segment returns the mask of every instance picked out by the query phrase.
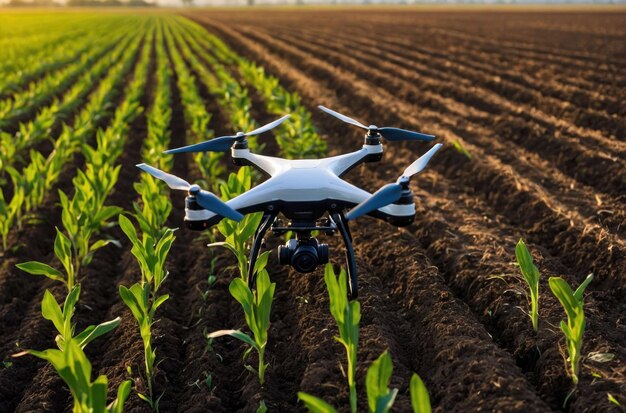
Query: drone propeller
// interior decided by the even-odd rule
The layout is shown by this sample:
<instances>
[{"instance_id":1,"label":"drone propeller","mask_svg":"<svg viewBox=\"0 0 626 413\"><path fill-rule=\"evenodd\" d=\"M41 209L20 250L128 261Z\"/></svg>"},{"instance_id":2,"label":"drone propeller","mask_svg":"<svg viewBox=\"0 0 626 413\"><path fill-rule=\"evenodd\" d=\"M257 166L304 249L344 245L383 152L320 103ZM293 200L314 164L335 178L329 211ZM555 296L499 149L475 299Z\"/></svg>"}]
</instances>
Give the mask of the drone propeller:
<instances>
[{"instance_id":1,"label":"drone propeller","mask_svg":"<svg viewBox=\"0 0 626 413\"><path fill-rule=\"evenodd\" d=\"M240 141L249 136L252 136L260 134L270 130L278 126L291 116L288 114L279 119L272 122L247 133L239 132L235 135L218 137L204 142L174 149L168 150L163 153L168 154L173 154L187 152L227 152L236 141Z\"/></svg>"},{"instance_id":2,"label":"drone propeller","mask_svg":"<svg viewBox=\"0 0 626 413\"><path fill-rule=\"evenodd\" d=\"M375 210L386 206L397 201L401 198L403 190L406 188L411 177L424 169L434 154L438 151L442 144L436 144L436 145L405 169L401 177L394 183L385 185L372 195L349 211L344 217L348 220L354 220Z\"/></svg>"},{"instance_id":3,"label":"drone propeller","mask_svg":"<svg viewBox=\"0 0 626 413\"><path fill-rule=\"evenodd\" d=\"M203 190L197 185L192 185L183 179L150 166L144 163L135 165L144 171L165 182L171 189L178 190L186 190L190 195L195 196L199 205L208 210L217 214L236 221L240 221L245 217L240 213L232 208L221 200L215 195L207 191Z\"/></svg>"},{"instance_id":4,"label":"drone propeller","mask_svg":"<svg viewBox=\"0 0 626 413\"><path fill-rule=\"evenodd\" d=\"M389 141L401 141L414 140L431 141L436 137L433 135L425 134L392 127L384 127L380 128L374 125L366 126L355 120L321 105L317 106L323 111L345 122L364 129L368 130L368 132L374 134L378 133L383 137Z\"/></svg>"}]
</instances>

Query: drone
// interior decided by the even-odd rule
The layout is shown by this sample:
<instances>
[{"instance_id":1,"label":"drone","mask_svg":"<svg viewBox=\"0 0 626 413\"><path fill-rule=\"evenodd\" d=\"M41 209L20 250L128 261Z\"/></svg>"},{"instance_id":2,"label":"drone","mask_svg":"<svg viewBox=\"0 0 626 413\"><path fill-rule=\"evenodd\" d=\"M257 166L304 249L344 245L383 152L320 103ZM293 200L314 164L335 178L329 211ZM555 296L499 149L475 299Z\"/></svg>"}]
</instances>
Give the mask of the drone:
<instances>
[{"instance_id":1,"label":"drone","mask_svg":"<svg viewBox=\"0 0 626 413\"><path fill-rule=\"evenodd\" d=\"M363 147L355 152L321 159L286 159L255 154L249 150L247 138L266 132L282 124L290 114L250 132L215 138L204 142L165 151L166 155L190 152L230 152L236 166L250 165L270 178L246 192L226 202L212 193L173 175L145 164L137 165L140 169L165 182L171 189L187 191L184 220L188 228L201 231L210 228L225 218L241 221L245 214L262 212L263 216L253 238L250 253L247 280L251 290L255 285L254 267L268 231L280 236L290 231L295 237L278 247L278 257L280 265L289 265L301 273L309 273L329 261L329 245L319 242L313 233L323 233L330 236L339 231L345 246L345 254L348 276L348 297L354 300L358 295L357 268L349 223L365 215L383 220L397 227L406 226L413 222L416 213L413 193L409 187L411 177L421 172L442 145L438 143L404 170L396 182L387 184L372 194L342 179L345 174L360 164L380 161L383 153L382 137L387 141L432 141L436 136L390 127L368 126L323 106L318 106L321 110L347 123L366 130Z\"/></svg>"}]
</instances>

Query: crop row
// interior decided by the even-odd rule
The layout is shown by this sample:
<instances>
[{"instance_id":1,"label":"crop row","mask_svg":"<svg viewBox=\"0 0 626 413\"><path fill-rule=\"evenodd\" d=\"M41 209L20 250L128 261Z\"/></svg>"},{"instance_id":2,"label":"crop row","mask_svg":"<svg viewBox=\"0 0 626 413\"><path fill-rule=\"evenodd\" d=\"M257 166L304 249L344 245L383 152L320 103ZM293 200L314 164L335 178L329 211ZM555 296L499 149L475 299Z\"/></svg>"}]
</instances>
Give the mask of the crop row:
<instances>
[{"instance_id":1,"label":"crop row","mask_svg":"<svg viewBox=\"0 0 626 413\"><path fill-rule=\"evenodd\" d=\"M72 317L79 299L82 268L89 265L96 251L110 243L111 239L92 240L93 236L100 232L112 218L121 212L120 207L105 205L106 200L117 182L121 165L114 166L117 159L122 153L131 124L143 110L139 103L146 89L155 25L151 21L138 31L143 35L136 38L132 47L125 49L126 55L118 71L123 75L135 66L131 82L125 87L125 97L118 105L109 128L97 132L96 145L82 144L86 162L84 170L80 170L73 180L74 192L71 199L61 191L60 196L62 209L61 216L63 229L58 229L54 247L54 253L64 269L63 273L45 263L30 261L17 266L32 275L43 275L66 284L67 292L62 311L51 293L46 291L42 305L43 317L53 322L59 333L56 341L58 349L39 351L29 350L22 354L31 354L49 361L71 390L75 412L87 412L92 411L117 413L122 411L123 405L131 390L131 380L123 381L119 386L116 398L111 404L107 403L108 378L102 375L92 382L91 375L92 365L83 350L87 344L117 327L120 322L120 317L88 328L76 335ZM136 66L134 57L140 48L141 52Z\"/></svg>"},{"instance_id":2,"label":"crop row","mask_svg":"<svg viewBox=\"0 0 626 413\"><path fill-rule=\"evenodd\" d=\"M13 181L13 194L10 200L6 200L4 196L0 196L0 232L2 236L4 249L6 249L9 232L15 224L19 227L23 224L24 215L42 204L45 196L53 187L66 164L88 139L94 134L97 124L107 113L118 92L126 74L132 67L134 55L142 40L136 31L135 34L127 37L117 45L115 49L106 59L115 65L108 70L105 78L100 82L97 89L90 95L89 100L83 109L75 116L72 127L66 125L62 125L62 132L56 140L52 152L46 157L40 152L31 149L30 155L31 161L21 172L10 174Z\"/></svg>"},{"instance_id":3,"label":"crop row","mask_svg":"<svg viewBox=\"0 0 626 413\"><path fill-rule=\"evenodd\" d=\"M2 76L0 80L0 98L4 99L10 95L20 91L29 84L47 73L55 72L71 63L90 50L103 39L98 34L114 32L119 25L118 21L106 17L101 21L90 21L67 30L56 36L51 34L47 40L34 51L10 58L5 61L6 65L12 64L4 70L0 69ZM17 47L22 51L27 48L13 41L10 46Z\"/></svg>"},{"instance_id":4,"label":"crop row","mask_svg":"<svg viewBox=\"0 0 626 413\"><path fill-rule=\"evenodd\" d=\"M0 141L2 145L0 152L0 175L8 168L13 166L24 158L22 152L32 146L49 137L56 127L82 104L87 96L92 90L95 84L110 68L115 63L110 54L111 50L118 41L122 41L127 37L127 33L121 33L117 35L113 33L112 42L107 44L102 52L93 61L92 67L86 66L85 70L71 87L65 90L62 96L40 111L34 119L20 124L16 133L0 132Z\"/></svg>"}]
</instances>

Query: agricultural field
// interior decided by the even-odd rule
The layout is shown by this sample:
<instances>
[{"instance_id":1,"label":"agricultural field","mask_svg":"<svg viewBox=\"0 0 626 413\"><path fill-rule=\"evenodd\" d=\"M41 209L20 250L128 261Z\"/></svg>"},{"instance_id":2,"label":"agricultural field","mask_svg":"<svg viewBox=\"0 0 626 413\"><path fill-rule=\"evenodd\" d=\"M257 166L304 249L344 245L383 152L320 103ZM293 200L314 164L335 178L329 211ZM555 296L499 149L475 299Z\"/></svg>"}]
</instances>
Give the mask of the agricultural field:
<instances>
[{"instance_id":1,"label":"agricultural field","mask_svg":"<svg viewBox=\"0 0 626 413\"><path fill-rule=\"evenodd\" d=\"M124 411L141 412L307 412L301 391L319 398L342 412L367 411L373 389L370 374L383 376L389 355L394 367L387 387L398 390L391 412L417 411L414 397L418 375L428 391L433 412L620 412L626 407L626 16L624 9L455 9L349 7L176 10L144 12L0 12L0 358L0 412ZM443 146L426 170L412 181L417 211L414 224L400 229L367 217L352 224L360 284L358 303L347 303L333 272L321 267L306 275L278 265L276 250L285 237L267 238L268 262L260 267L256 296L267 300L253 329L234 291L248 267L245 254L255 217L236 226L225 219L216 230L193 232L183 225L185 193L170 190L134 165L144 162L180 176L228 199L264 179L232 164L228 154L162 155L164 150L256 128L290 112L293 117L273 132L249 139L255 152L290 158L312 158L354 151L362 145L363 133L317 110L320 104L370 124L399 127L434 134ZM345 178L371 192L392 181L433 144L424 142L385 142L383 161L359 166ZM319 236L329 244L337 276L344 262L341 238ZM357 319L358 352L343 329L347 314ZM223 337L227 329L240 329L251 337ZM529 314L532 295L538 297L538 318ZM72 392L61 379L75 374ZM561 320L572 328L569 340L563 334ZM95 395L81 405L76 394Z\"/></svg>"}]
</instances>

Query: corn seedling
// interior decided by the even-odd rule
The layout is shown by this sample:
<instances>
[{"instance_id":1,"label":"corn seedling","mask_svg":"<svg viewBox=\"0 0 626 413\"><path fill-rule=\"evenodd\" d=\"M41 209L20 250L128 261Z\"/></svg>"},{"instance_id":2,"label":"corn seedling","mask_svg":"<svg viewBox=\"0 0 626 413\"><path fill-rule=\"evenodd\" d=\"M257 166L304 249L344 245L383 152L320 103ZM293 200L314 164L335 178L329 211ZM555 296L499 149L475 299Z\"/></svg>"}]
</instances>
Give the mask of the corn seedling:
<instances>
[{"instance_id":1,"label":"corn seedling","mask_svg":"<svg viewBox=\"0 0 626 413\"><path fill-rule=\"evenodd\" d=\"M171 213L172 207L169 197L153 177L147 174L142 174L142 180L134 184L134 188L141 197L141 206L136 202L133 203L134 215L138 222L142 232L148 234L154 239L160 238L166 230L165 225L167 219Z\"/></svg>"},{"instance_id":2,"label":"corn seedling","mask_svg":"<svg viewBox=\"0 0 626 413\"><path fill-rule=\"evenodd\" d=\"M357 300L348 302L347 295L347 276L345 271L342 267L338 278L336 275L331 264L326 264L324 277L329 295L330 303L330 311L337 323L339 331L339 336L334 338L345 347L347 359L347 370L350 399L351 412L355 413L357 408L357 403L356 380L355 381L359 332L359 324L361 315L360 310L360 304Z\"/></svg>"},{"instance_id":3,"label":"corn seedling","mask_svg":"<svg viewBox=\"0 0 626 413\"><path fill-rule=\"evenodd\" d=\"M524 279L528 286L530 293L530 305L531 307L529 315L531 319L534 331L538 331L538 313L539 309L538 298L539 293L538 289L540 274L536 266L535 266L531 255L523 240L520 239L515 249L516 258Z\"/></svg>"},{"instance_id":4,"label":"corn seedling","mask_svg":"<svg viewBox=\"0 0 626 413\"><path fill-rule=\"evenodd\" d=\"M369 413L385 413L389 412L395 400L398 390L389 388L389 384L393 370L393 364L390 356L386 350L368 369L366 375L366 388L368 403L368 409ZM417 374L412 375L410 387L410 393L413 411L415 413L430 413L431 409L429 397L426 389L423 383ZM316 397L303 392L298 392L298 397L305 405L310 412L315 413L337 413L336 409L322 399Z\"/></svg>"},{"instance_id":5,"label":"corn seedling","mask_svg":"<svg viewBox=\"0 0 626 413\"><path fill-rule=\"evenodd\" d=\"M594 277L591 273L574 292L566 281L559 277L550 277L549 282L550 288L565 310L567 317L567 322L563 319L560 324L561 329L565 335L570 365L570 374L575 387L578 384L580 363L583 338L586 322L583 306L583 295L584 291Z\"/></svg>"},{"instance_id":6,"label":"corn seedling","mask_svg":"<svg viewBox=\"0 0 626 413\"><path fill-rule=\"evenodd\" d=\"M43 317L52 322L59 333L55 339L58 347L61 351L65 350L66 345L70 340L74 340L82 349L93 340L113 330L119 325L120 321L119 317L96 326L91 325L74 337L75 325L71 322L80 293L80 286L76 284L66 297L62 309L48 289L45 292L41 307Z\"/></svg>"},{"instance_id":7,"label":"corn seedling","mask_svg":"<svg viewBox=\"0 0 626 413\"><path fill-rule=\"evenodd\" d=\"M250 239L254 234L262 218L262 213L247 214L242 221L238 222L226 219L222 220L217 226L218 230L226 239L222 242L216 242L208 245L210 248L219 246L224 247L231 251L236 257L240 274L243 279L247 279L248 269L248 252ZM252 185L252 176L248 167L243 167L236 173L231 173L228 178L227 182L220 184L221 198L226 201L235 197L249 190ZM270 251L266 251L260 254L255 265L254 272L256 273L262 270L266 266L269 256Z\"/></svg>"},{"instance_id":8,"label":"corn seedling","mask_svg":"<svg viewBox=\"0 0 626 413\"><path fill-rule=\"evenodd\" d=\"M128 380L121 383L118 389L117 398L107 405L108 378L102 374L95 381L91 381L92 366L77 340L72 339L65 343L65 350L50 349L42 351L29 350L18 355L30 354L49 362L68 386L73 398L73 413L121 413L125 402L130 392L131 382Z\"/></svg>"},{"instance_id":9,"label":"corn seedling","mask_svg":"<svg viewBox=\"0 0 626 413\"><path fill-rule=\"evenodd\" d=\"M258 354L258 368L256 372L252 366L245 366L249 370L258 373L259 381L262 386L264 384L265 376L265 371L269 364L264 361L270 323L270 314L275 288L275 283L271 283L269 275L266 270L261 270L257 278L257 285L255 290L251 291L248 286L247 282L240 278L234 278L229 287L230 294L241 304L244 311L246 322L253 335L254 338L239 330L222 330L209 334L207 338L215 338L229 335L242 341L250 346L244 355L244 359L252 349L256 350Z\"/></svg>"},{"instance_id":10,"label":"corn seedling","mask_svg":"<svg viewBox=\"0 0 626 413\"><path fill-rule=\"evenodd\" d=\"M120 226L133 245L131 252L136 258L141 268L142 280L128 288L123 285L119 287L120 296L138 322L144 347L146 378L148 389L148 394L137 394L140 398L148 403L154 410L158 411L158 405L160 397L155 399L153 389L153 381L156 356L156 350L153 346L151 328L154 323L156 310L168 299L169 295L159 295L158 291L168 274L164 264L174 240L174 229L165 229L162 236L158 239L153 238L150 234L144 233L140 240L136 231L130 220L121 214L119 220Z\"/></svg>"},{"instance_id":11,"label":"corn seedling","mask_svg":"<svg viewBox=\"0 0 626 413\"><path fill-rule=\"evenodd\" d=\"M72 245L71 240L56 227L56 236L54 244L54 253L65 269L65 274L47 264L35 261L31 261L15 265L20 269L32 275L43 275L53 280L64 283L69 294L74 289L76 278L76 269L75 262L73 258Z\"/></svg>"}]
</instances>

